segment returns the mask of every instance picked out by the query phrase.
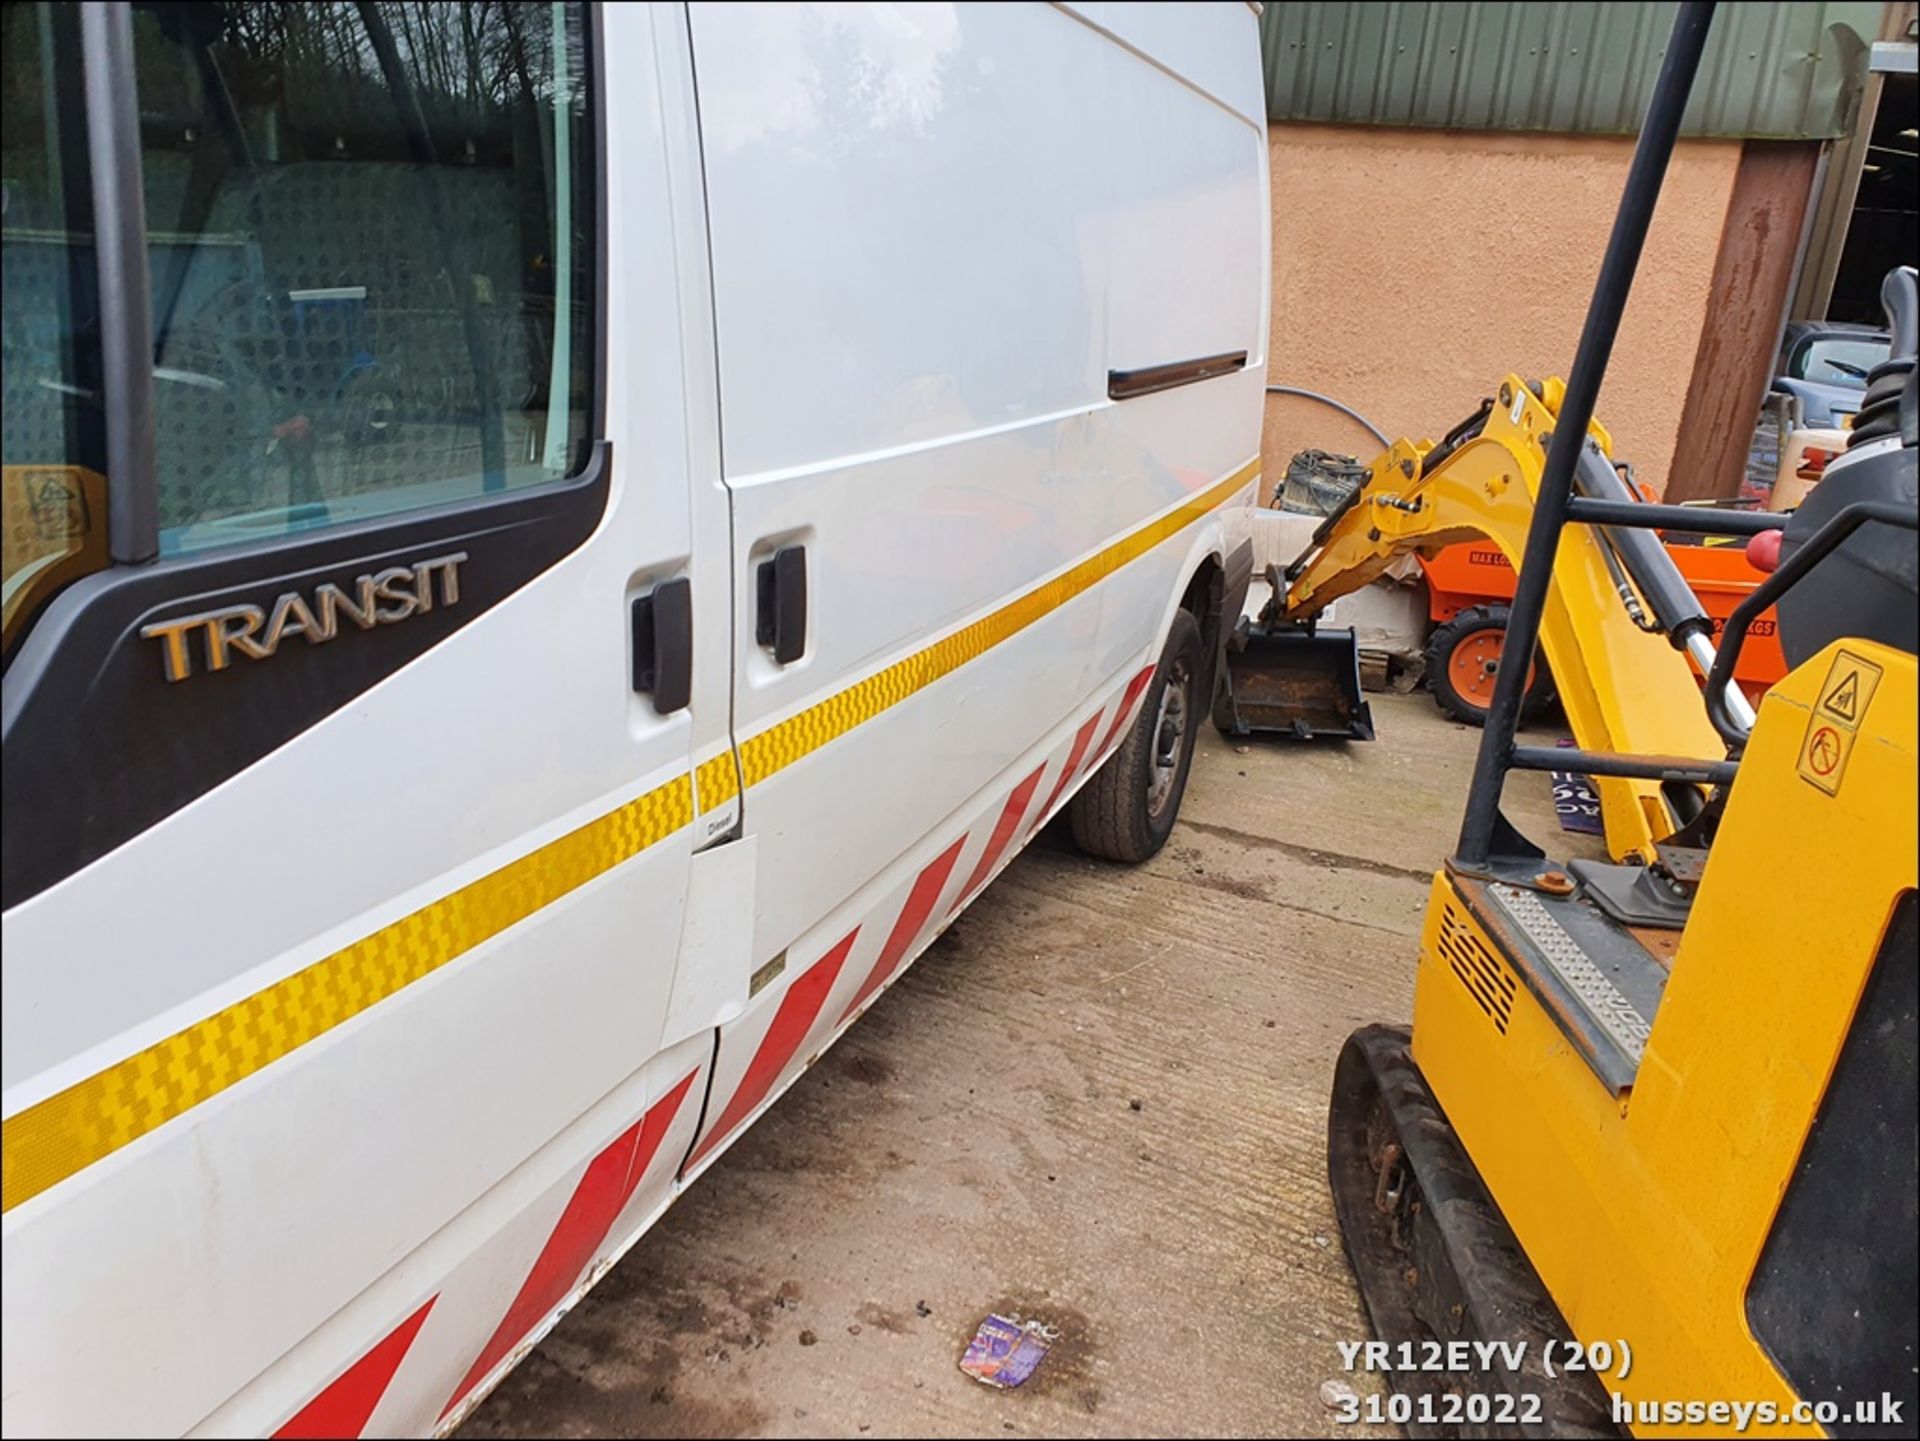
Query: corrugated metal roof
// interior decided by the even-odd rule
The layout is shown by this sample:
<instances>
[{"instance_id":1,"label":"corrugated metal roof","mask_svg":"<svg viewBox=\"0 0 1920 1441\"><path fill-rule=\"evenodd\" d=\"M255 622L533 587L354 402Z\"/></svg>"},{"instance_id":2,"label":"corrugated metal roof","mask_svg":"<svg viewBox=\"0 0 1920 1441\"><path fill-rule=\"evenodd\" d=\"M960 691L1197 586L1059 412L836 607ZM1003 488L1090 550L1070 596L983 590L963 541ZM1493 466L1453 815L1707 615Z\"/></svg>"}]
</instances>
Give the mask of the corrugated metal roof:
<instances>
[{"instance_id":1,"label":"corrugated metal roof","mask_svg":"<svg viewBox=\"0 0 1920 1441\"><path fill-rule=\"evenodd\" d=\"M1270 119L1474 129L1620 134L1637 132L1673 21L1674 3L1406 3L1402 0L1324 0L1268 5L1260 21ZM1875 0L1846 3L1723 4L1718 7L1683 132L1695 136L1825 139L1848 133L1857 110L1869 43L1878 32L1883 6Z\"/></svg>"}]
</instances>

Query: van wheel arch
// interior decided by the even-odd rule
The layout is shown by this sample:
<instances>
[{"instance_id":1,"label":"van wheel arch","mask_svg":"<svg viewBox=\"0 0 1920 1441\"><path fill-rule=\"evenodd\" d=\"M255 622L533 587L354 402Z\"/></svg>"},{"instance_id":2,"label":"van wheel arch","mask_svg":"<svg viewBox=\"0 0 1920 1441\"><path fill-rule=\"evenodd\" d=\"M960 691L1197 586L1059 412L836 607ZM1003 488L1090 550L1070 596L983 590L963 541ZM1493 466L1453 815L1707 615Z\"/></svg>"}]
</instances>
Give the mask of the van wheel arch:
<instances>
[{"instance_id":1,"label":"van wheel arch","mask_svg":"<svg viewBox=\"0 0 1920 1441\"><path fill-rule=\"evenodd\" d=\"M1224 620L1225 573L1220 557L1214 553L1209 553L1200 560L1183 593L1178 608L1192 615L1200 629L1204 673L1200 678L1203 694L1211 698L1216 687Z\"/></svg>"}]
</instances>

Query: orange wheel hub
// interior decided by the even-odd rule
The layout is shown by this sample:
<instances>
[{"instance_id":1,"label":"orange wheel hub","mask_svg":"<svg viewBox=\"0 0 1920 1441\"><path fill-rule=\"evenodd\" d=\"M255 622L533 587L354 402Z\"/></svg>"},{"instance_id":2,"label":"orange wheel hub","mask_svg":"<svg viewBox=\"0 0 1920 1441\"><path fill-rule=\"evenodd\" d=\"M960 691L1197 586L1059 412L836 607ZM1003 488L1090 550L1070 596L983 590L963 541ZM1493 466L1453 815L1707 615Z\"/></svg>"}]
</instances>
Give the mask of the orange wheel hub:
<instances>
[{"instance_id":1,"label":"orange wheel hub","mask_svg":"<svg viewBox=\"0 0 1920 1441\"><path fill-rule=\"evenodd\" d=\"M1498 667L1504 643L1504 630L1492 627L1469 634L1454 649L1448 662L1451 684L1460 697L1483 709L1489 708L1493 697ZM1530 666L1526 684L1529 690L1535 681L1534 667Z\"/></svg>"}]
</instances>

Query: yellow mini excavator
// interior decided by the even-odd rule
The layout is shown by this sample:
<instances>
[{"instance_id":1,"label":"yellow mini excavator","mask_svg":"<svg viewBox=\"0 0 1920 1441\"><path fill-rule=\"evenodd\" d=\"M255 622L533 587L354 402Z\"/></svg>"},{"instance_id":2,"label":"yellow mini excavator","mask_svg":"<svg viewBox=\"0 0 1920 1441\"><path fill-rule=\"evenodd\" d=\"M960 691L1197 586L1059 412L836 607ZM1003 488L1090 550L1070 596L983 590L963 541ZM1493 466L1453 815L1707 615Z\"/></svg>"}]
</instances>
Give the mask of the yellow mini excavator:
<instances>
[{"instance_id":1,"label":"yellow mini excavator","mask_svg":"<svg viewBox=\"0 0 1920 1441\"><path fill-rule=\"evenodd\" d=\"M1509 448L1549 435L1521 551L1507 638L1455 853L1435 876L1419 945L1412 1027L1369 1026L1350 1037L1336 1066L1329 1123L1329 1179L1342 1234L1393 1389L1383 1416L1417 1435L1906 1435L1920 1427L1916 1028L1920 650L1920 400L1914 271L1888 277L1892 357L1875 371L1846 452L1792 517L1700 513L1620 498L1588 423L1714 8L1682 3L1668 43L1566 389L1533 396L1511 380L1475 445ZM1556 630L1582 624L1568 592L1612 581L1594 546L1606 543L1677 648L1712 655L1704 696L1682 662L1584 698L1554 652ZM1501 816L1502 783L1513 769L1572 769L1623 783L1614 804L1647 807L1649 839L1621 863L1552 862ZM1736 536L1783 524L1777 567L1731 616L1717 649L1649 548L1623 539L1662 525ZM1543 638L1570 708L1599 707L1606 748L1570 752L1515 742L1528 659ZM1749 625L1774 605L1790 670L1751 714L1735 701L1732 672ZM1622 739L1663 733L1643 717L1677 715L1703 705L1706 721L1670 744L1681 754L1620 753ZM1493 507L1520 478L1491 448L1456 489ZM1374 499L1381 535L1420 513ZM1438 482L1459 462L1404 456Z\"/></svg>"},{"instance_id":2,"label":"yellow mini excavator","mask_svg":"<svg viewBox=\"0 0 1920 1441\"><path fill-rule=\"evenodd\" d=\"M1230 641L1221 728L1235 735L1264 731L1371 738L1371 720L1359 695L1357 655L1351 630L1318 628L1318 618L1332 603L1374 581L1404 554L1431 556L1460 540L1488 540L1517 567L1540 490L1546 451L1564 405L1565 386L1558 378L1532 385L1510 373L1481 407L1438 443L1399 439L1368 466L1362 483L1320 524L1305 552L1268 575L1273 597L1255 624L1243 627ZM1584 750L1717 758L1721 744L1693 688L1686 650L1707 670L1716 656L1704 611L1650 530L1612 526L1568 530L1559 540L1540 628L1540 642L1576 743ZM1682 780L1603 775L1595 779L1605 832L1614 858L1657 862L1659 847L1702 813L1705 770L1697 768ZM1627 507L1640 501L1610 461L1611 437L1597 422L1590 422L1574 478L1580 493ZM1738 690L1732 700L1746 725L1754 718ZM1779 525L1778 517L1748 516L1745 526Z\"/></svg>"}]
</instances>

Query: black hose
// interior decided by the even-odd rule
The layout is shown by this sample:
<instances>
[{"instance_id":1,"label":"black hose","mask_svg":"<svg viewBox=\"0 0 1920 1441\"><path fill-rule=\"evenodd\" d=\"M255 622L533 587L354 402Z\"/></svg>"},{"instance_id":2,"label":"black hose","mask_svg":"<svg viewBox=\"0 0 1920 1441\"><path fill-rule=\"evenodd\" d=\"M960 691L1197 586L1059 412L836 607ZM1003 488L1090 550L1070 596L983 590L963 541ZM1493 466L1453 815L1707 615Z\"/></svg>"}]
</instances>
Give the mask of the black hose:
<instances>
[{"instance_id":1,"label":"black hose","mask_svg":"<svg viewBox=\"0 0 1920 1441\"><path fill-rule=\"evenodd\" d=\"M1676 649L1683 649L1690 634L1711 634L1711 621L1668 551L1651 530L1621 526L1601 526L1602 547L1619 559L1657 621L1656 629L1666 634ZM1574 483L1577 494L1627 505L1642 504L1594 442L1587 440L1576 464Z\"/></svg>"},{"instance_id":2,"label":"black hose","mask_svg":"<svg viewBox=\"0 0 1920 1441\"><path fill-rule=\"evenodd\" d=\"M1661 625L1647 615L1612 543L1610 530L1602 528L1598 538L1602 557L1623 607L1630 619L1640 630L1655 634L1661 633Z\"/></svg>"},{"instance_id":3,"label":"black hose","mask_svg":"<svg viewBox=\"0 0 1920 1441\"><path fill-rule=\"evenodd\" d=\"M1478 409L1451 429L1441 441L1422 458L1422 474L1431 474L1449 458L1459 446L1481 435L1494 403L1492 396L1482 400Z\"/></svg>"},{"instance_id":4,"label":"black hose","mask_svg":"<svg viewBox=\"0 0 1920 1441\"><path fill-rule=\"evenodd\" d=\"M1266 392L1292 395L1320 402L1344 414L1368 431L1383 448L1392 445L1389 437L1368 419L1347 405L1322 393L1294 386L1267 384Z\"/></svg>"}]
</instances>

